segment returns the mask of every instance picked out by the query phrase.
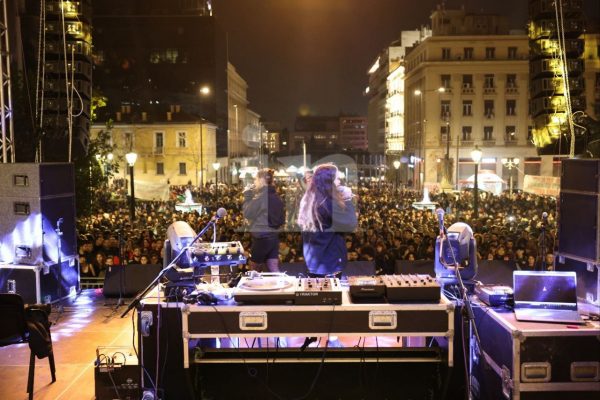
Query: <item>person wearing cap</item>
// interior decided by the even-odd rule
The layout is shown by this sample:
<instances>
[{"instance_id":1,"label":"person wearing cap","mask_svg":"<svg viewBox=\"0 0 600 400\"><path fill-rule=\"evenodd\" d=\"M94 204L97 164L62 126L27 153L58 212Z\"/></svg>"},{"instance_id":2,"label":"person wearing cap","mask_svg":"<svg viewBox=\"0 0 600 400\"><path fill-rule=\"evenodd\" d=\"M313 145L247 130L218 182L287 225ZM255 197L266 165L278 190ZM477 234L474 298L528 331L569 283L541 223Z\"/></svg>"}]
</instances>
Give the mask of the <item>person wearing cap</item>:
<instances>
[{"instance_id":1,"label":"person wearing cap","mask_svg":"<svg viewBox=\"0 0 600 400\"><path fill-rule=\"evenodd\" d=\"M284 205L276 191L274 184L274 170L266 168L258 171L254 184L244 190L243 212L250 225L249 229L252 237L250 268L255 269L265 264L269 272L279 272L279 229L285 222L285 210Z\"/></svg>"}]
</instances>

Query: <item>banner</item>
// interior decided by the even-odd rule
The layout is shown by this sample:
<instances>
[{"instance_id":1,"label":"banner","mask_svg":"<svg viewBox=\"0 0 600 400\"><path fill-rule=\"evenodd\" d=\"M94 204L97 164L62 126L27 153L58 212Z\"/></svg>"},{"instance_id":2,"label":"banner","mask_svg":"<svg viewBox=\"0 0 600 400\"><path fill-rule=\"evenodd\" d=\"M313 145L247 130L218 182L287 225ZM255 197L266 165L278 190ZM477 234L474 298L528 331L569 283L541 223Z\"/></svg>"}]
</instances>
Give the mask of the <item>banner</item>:
<instances>
[{"instance_id":1,"label":"banner","mask_svg":"<svg viewBox=\"0 0 600 400\"><path fill-rule=\"evenodd\" d=\"M560 191L560 177L545 176L525 175L524 178L523 191L540 195L552 196L557 197Z\"/></svg>"},{"instance_id":2,"label":"banner","mask_svg":"<svg viewBox=\"0 0 600 400\"><path fill-rule=\"evenodd\" d=\"M163 183L151 182L135 179L135 195L136 199L147 200L156 200L165 201L169 200L169 186L167 183Z\"/></svg>"}]
</instances>

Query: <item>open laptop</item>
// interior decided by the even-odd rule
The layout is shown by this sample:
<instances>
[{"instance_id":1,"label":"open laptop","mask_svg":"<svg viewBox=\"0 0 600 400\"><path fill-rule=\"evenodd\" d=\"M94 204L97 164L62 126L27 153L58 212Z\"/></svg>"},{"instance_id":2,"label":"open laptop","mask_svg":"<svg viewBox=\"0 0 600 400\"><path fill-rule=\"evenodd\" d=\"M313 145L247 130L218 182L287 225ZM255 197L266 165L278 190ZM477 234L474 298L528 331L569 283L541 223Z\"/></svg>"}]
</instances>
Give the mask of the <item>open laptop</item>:
<instances>
[{"instance_id":1,"label":"open laptop","mask_svg":"<svg viewBox=\"0 0 600 400\"><path fill-rule=\"evenodd\" d=\"M577 285L575 272L564 272L550 271L546 272L524 271L513 271L514 309L516 319L520 321L533 321L558 323L581 324L585 323L578 313L576 291Z\"/></svg>"}]
</instances>

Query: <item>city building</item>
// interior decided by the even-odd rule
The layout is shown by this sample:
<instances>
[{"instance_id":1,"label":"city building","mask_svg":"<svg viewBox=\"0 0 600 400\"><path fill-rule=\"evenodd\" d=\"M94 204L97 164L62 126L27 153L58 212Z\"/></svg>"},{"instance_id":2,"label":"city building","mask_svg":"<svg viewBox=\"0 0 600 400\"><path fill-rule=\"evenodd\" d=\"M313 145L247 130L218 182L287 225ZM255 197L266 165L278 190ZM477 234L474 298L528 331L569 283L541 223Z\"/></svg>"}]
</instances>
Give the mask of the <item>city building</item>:
<instances>
[{"instance_id":1,"label":"city building","mask_svg":"<svg viewBox=\"0 0 600 400\"><path fill-rule=\"evenodd\" d=\"M532 134L534 142L541 154L578 154L585 148L582 140L577 147L572 138L575 134L575 126L573 122L573 113L586 111L586 99L584 73L584 41L582 35L584 31L583 0L561 2L560 9L561 23L557 25L557 13L555 2L542 0L529 0L529 41L531 65L530 86L530 108L533 119L533 127Z\"/></svg>"},{"instance_id":2,"label":"city building","mask_svg":"<svg viewBox=\"0 0 600 400\"><path fill-rule=\"evenodd\" d=\"M276 121L264 121L263 124L264 129L262 141L263 148L270 153L279 152L282 148L283 143L282 127L280 123Z\"/></svg>"},{"instance_id":3,"label":"city building","mask_svg":"<svg viewBox=\"0 0 600 400\"><path fill-rule=\"evenodd\" d=\"M228 72L226 34L213 14L208 0L175 0L171 1L153 0L98 0L93 2L94 52L94 83L97 93L107 97L107 107L98 111L98 120L104 122L125 108L134 113L148 112L155 113L167 113L172 105L178 105L183 112L209 121L216 126L217 151L220 158L230 155L228 138L230 117L232 113L228 92ZM234 155L241 150L234 135Z\"/></svg>"},{"instance_id":4,"label":"city building","mask_svg":"<svg viewBox=\"0 0 600 400\"><path fill-rule=\"evenodd\" d=\"M14 2L10 7L16 7L15 14L19 15L18 20L10 21L22 29L15 29L12 49L23 58L13 60L17 67L13 74L35 78L33 82L40 81L35 104L15 104L17 108L34 108L35 126L40 126L44 133L38 143L34 135L26 142L29 148L20 148L18 152L33 153L27 156L31 162L35 156L36 161L70 161L86 155L89 141L92 91L91 1L64 2L57 0L46 0L40 8L40 2L30 1ZM28 129L19 127L19 136L29 134ZM41 18L39 10L44 10ZM44 45L40 46L40 38Z\"/></svg>"},{"instance_id":5,"label":"city building","mask_svg":"<svg viewBox=\"0 0 600 400\"><path fill-rule=\"evenodd\" d=\"M216 142L216 126L207 121L183 112L177 106L170 111L160 115L143 112L140 114L118 113L111 127L99 123L92 126L92 137L96 136L100 130L110 130L112 143L115 147L113 159L120 163L119 175L128 180L127 165L124 155L132 151L138 155L134 166L136 193L146 187L150 189L166 185L202 185L215 180L214 163L223 159L217 159ZM225 178L225 170L220 170L219 182Z\"/></svg>"},{"instance_id":6,"label":"city building","mask_svg":"<svg viewBox=\"0 0 600 400\"><path fill-rule=\"evenodd\" d=\"M403 146L403 132L402 115L404 111L402 102L403 92L402 84L403 78L401 66L405 55L406 48L432 34L428 28L423 28L419 30L401 32L400 38L382 50L368 70L369 82L364 94L369 97L368 110L368 151L373 154L383 154Z\"/></svg>"},{"instance_id":7,"label":"city building","mask_svg":"<svg viewBox=\"0 0 600 400\"><path fill-rule=\"evenodd\" d=\"M228 62L227 70L228 88L227 93L228 99L229 131L228 140L229 158L235 158L246 157L250 155L250 142L256 141L257 133L253 131L256 127L256 120L258 119L248 107L247 92L248 84L239 74L233 65Z\"/></svg>"},{"instance_id":8,"label":"city building","mask_svg":"<svg viewBox=\"0 0 600 400\"><path fill-rule=\"evenodd\" d=\"M343 116L339 118L340 133L339 138L340 146L346 149L351 149L368 150L367 117L351 116Z\"/></svg>"},{"instance_id":9,"label":"city building","mask_svg":"<svg viewBox=\"0 0 600 400\"><path fill-rule=\"evenodd\" d=\"M503 167L502 158L520 158L525 166L518 175L518 186L522 188L523 174L539 167L540 161L532 144L529 131L528 94L529 72L527 34L519 31L508 31L505 18L497 15L467 13L464 9L449 10L440 7L431 14L432 34L408 50L404 60L405 72L405 150L412 155L409 166L414 172L411 179L419 186L445 184L446 188L456 187L475 172L470 153L477 146L484 152L480 170L490 170L506 180L516 171ZM550 159L547 169L542 168L542 172L552 175Z\"/></svg>"},{"instance_id":10,"label":"city building","mask_svg":"<svg viewBox=\"0 0 600 400\"><path fill-rule=\"evenodd\" d=\"M289 146L290 152L301 152L304 142L308 152L321 152L324 150L332 150L339 149L340 121L340 117L336 116L297 116L295 122L294 127L294 131L290 133Z\"/></svg>"}]
</instances>

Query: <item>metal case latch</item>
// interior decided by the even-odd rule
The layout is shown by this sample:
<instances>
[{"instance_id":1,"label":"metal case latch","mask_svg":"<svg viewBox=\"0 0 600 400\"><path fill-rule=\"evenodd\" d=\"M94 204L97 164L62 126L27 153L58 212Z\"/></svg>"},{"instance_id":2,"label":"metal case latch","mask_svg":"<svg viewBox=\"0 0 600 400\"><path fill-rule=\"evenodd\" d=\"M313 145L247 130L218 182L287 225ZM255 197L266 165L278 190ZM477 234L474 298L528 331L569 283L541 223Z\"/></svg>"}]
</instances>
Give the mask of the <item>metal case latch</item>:
<instances>
[{"instance_id":1,"label":"metal case latch","mask_svg":"<svg viewBox=\"0 0 600 400\"><path fill-rule=\"evenodd\" d=\"M240 312L239 317L239 326L241 331L247 331L266 330L268 325L267 312Z\"/></svg>"}]
</instances>

